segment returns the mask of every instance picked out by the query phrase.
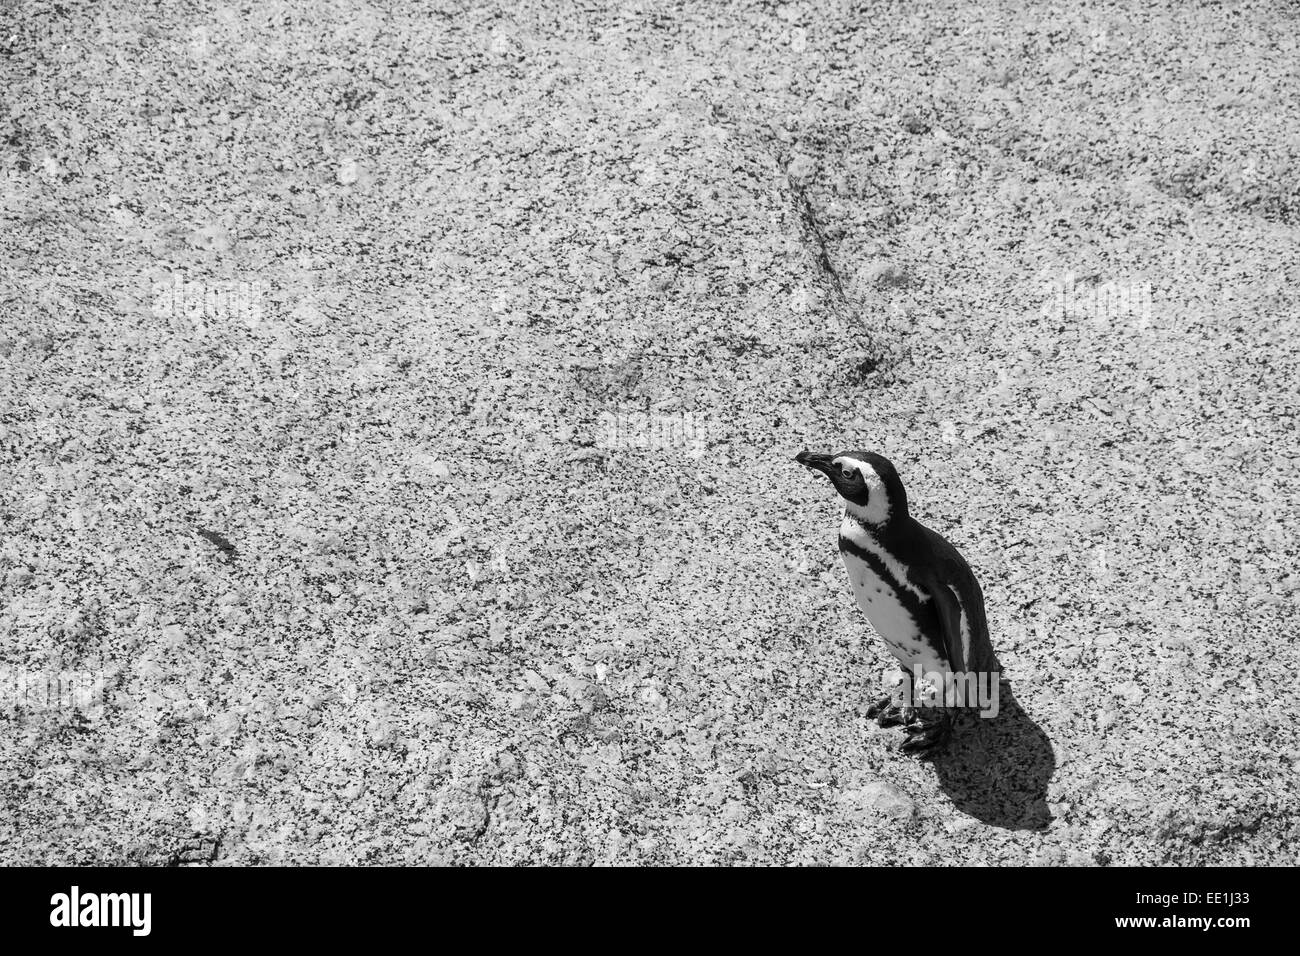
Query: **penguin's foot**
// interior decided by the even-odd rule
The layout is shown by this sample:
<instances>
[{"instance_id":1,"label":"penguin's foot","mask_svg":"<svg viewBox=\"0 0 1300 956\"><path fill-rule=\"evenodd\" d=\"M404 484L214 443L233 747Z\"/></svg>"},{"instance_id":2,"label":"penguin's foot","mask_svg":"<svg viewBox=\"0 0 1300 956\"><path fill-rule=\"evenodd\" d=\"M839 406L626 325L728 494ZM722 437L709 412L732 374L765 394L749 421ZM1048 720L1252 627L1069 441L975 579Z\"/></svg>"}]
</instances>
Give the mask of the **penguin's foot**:
<instances>
[{"instance_id":1,"label":"penguin's foot","mask_svg":"<svg viewBox=\"0 0 1300 956\"><path fill-rule=\"evenodd\" d=\"M891 697L884 697L872 704L865 713L869 719L874 719L880 727L884 728L912 724L916 718L916 708L898 706Z\"/></svg>"},{"instance_id":2,"label":"penguin's foot","mask_svg":"<svg viewBox=\"0 0 1300 956\"><path fill-rule=\"evenodd\" d=\"M891 709L896 710L900 709L894 703L894 697L886 696L877 700L869 706L866 712L866 716L870 719L875 719Z\"/></svg>"},{"instance_id":3,"label":"penguin's foot","mask_svg":"<svg viewBox=\"0 0 1300 956\"><path fill-rule=\"evenodd\" d=\"M942 713L939 717L921 720L907 727L907 735L899 747L900 752L924 756L931 754L947 743L951 735L953 720L950 714Z\"/></svg>"}]
</instances>

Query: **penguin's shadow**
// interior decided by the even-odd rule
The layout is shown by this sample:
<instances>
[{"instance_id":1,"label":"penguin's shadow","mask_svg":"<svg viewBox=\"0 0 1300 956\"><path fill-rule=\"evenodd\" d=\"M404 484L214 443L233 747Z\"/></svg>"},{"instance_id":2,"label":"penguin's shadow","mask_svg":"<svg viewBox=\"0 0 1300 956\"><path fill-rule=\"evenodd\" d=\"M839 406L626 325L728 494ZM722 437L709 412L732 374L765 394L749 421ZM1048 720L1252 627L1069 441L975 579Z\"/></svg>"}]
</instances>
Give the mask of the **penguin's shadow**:
<instances>
[{"instance_id":1,"label":"penguin's shadow","mask_svg":"<svg viewBox=\"0 0 1300 956\"><path fill-rule=\"evenodd\" d=\"M948 746L933 759L940 785L960 810L989 825L1015 830L1034 830L1046 828L1053 819L1047 804L1047 787L1056 767L1056 757L1048 737L1015 701L1010 681L1003 680L1000 685L997 716L988 718L969 713L963 715Z\"/></svg>"}]
</instances>

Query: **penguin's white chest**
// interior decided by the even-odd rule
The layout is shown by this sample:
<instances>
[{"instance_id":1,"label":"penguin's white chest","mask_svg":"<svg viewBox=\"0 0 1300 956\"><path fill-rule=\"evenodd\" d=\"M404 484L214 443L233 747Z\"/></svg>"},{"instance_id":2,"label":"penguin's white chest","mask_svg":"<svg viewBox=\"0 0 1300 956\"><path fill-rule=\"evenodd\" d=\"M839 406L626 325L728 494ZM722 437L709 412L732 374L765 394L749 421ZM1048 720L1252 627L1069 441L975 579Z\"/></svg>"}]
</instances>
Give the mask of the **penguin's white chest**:
<instances>
[{"instance_id":1,"label":"penguin's white chest","mask_svg":"<svg viewBox=\"0 0 1300 956\"><path fill-rule=\"evenodd\" d=\"M894 582L878 575L868 562L852 552L844 550L841 554L857 603L900 664L909 671L918 663L928 672L947 673L948 667L921 633L917 622L900 600ZM841 535L859 548L872 555L901 582L906 582L906 570L898 564L863 527L846 516L841 528ZM921 601L928 602L929 596L916 594Z\"/></svg>"},{"instance_id":2,"label":"penguin's white chest","mask_svg":"<svg viewBox=\"0 0 1300 956\"><path fill-rule=\"evenodd\" d=\"M897 597L892 583L878 577L867 563L851 553L844 552L842 556L858 605L898 661L909 669L916 663L923 663L929 669L945 669L922 636L914 619Z\"/></svg>"}]
</instances>

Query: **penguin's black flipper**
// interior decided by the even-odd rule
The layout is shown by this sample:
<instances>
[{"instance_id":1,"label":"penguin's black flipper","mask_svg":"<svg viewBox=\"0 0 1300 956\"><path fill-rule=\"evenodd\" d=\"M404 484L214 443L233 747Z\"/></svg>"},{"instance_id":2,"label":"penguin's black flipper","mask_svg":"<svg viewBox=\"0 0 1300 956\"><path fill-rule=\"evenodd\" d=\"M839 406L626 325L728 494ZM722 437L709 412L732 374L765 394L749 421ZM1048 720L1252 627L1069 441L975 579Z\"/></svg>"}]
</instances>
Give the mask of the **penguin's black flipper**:
<instances>
[{"instance_id":1,"label":"penguin's black flipper","mask_svg":"<svg viewBox=\"0 0 1300 956\"><path fill-rule=\"evenodd\" d=\"M938 616L944 647L944 656L950 668L956 672L964 672L968 669L969 663L964 652L961 627L962 613L962 606L954 591L941 579L936 575L925 575L921 583L924 589L934 600Z\"/></svg>"},{"instance_id":2,"label":"penguin's black flipper","mask_svg":"<svg viewBox=\"0 0 1300 956\"><path fill-rule=\"evenodd\" d=\"M954 641L957 648L963 648L963 622L968 636L968 654L956 653L950 660L954 668L968 672L1001 671L990 640L982 591L972 569L956 548L941 535L917 522L928 542L932 557L924 565L930 570L924 585L929 593L938 595L935 603L942 608L941 601L956 601L956 628L943 627L945 638Z\"/></svg>"}]
</instances>

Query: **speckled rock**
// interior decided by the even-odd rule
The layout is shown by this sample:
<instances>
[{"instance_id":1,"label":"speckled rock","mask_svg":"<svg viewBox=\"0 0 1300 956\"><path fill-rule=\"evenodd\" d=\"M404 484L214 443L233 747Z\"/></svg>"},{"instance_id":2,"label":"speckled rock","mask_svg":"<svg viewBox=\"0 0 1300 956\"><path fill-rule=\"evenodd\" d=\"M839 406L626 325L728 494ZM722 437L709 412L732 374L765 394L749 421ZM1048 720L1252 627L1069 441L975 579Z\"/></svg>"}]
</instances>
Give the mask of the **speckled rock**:
<instances>
[{"instance_id":1,"label":"speckled rock","mask_svg":"<svg viewBox=\"0 0 1300 956\"><path fill-rule=\"evenodd\" d=\"M1298 849L1296 440L1299 79L1294 18L1272 3L1239 4L1229 32L1218 9L1157 2L1117 17L1107 4L803 4L455 5L445 16L348 0L293 0L201 11L138 3L22 3L4 38L6 147L0 162L0 669L0 863L95 863L1296 864ZM917 515L954 541L978 571L1007 681L999 718L963 725L951 750L929 764L904 757L864 713L890 664L850 598L834 546L835 504L790 458L802 448L875 447L898 463Z\"/></svg>"},{"instance_id":2,"label":"speckled rock","mask_svg":"<svg viewBox=\"0 0 1300 956\"><path fill-rule=\"evenodd\" d=\"M845 805L855 809L871 811L898 820L905 820L911 818L916 809L914 802L895 784L884 780L869 780L854 789L845 791L840 798Z\"/></svg>"}]
</instances>

